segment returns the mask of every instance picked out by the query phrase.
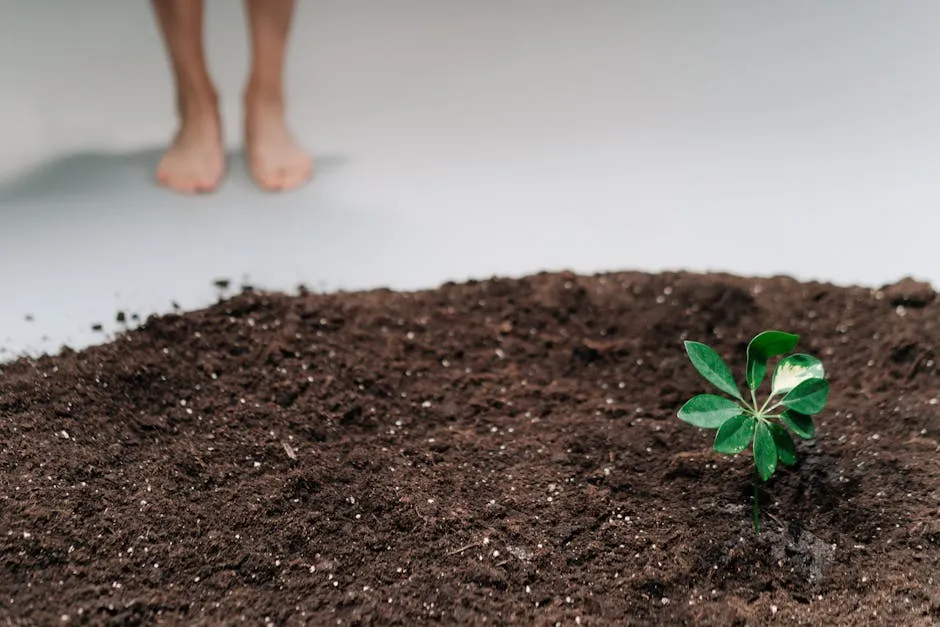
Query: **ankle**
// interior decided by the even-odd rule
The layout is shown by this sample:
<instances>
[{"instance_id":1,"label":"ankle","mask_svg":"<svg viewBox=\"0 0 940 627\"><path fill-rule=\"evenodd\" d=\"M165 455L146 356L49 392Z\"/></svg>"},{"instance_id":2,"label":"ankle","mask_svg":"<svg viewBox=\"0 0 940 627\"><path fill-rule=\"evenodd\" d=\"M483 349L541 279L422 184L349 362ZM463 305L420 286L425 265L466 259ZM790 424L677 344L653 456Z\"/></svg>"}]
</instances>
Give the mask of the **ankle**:
<instances>
[{"instance_id":1,"label":"ankle","mask_svg":"<svg viewBox=\"0 0 940 627\"><path fill-rule=\"evenodd\" d=\"M197 119L218 116L218 95L214 89L210 86L196 89L181 91L177 98L177 106L180 117L184 120Z\"/></svg>"},{"instance_id":2,"label":"ankle","mask_svg":"<svg viewBox=\"0 0 940 627\"><path fill-rule=\"evenodd\" d=\"M284 98L283 89L280 83L264 82L252 78L245 88L243 96L245 107L262 106L284 108Z\"/></svg>"}]
</instances>

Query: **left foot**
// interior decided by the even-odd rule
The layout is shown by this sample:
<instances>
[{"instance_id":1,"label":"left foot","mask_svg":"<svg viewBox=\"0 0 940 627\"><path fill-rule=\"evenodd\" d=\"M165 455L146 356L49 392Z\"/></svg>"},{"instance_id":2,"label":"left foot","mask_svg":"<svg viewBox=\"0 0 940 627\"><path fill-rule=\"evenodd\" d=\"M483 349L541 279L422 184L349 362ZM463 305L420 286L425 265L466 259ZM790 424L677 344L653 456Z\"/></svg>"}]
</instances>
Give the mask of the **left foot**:
<instances>
[{"instance_id":1,"label":"left foot","mask_svg":"<svg viewBox=\"0 0 940 627\"><path fill-rule=\"evenodd\" d=\"M270 191L286 191L298 188L309 180L313 171L313 158L296 143L286 125L283 102L279 97L269 97L249 90L245 98L245 129L248 166L255 181L263 189Z\"/></svg>"}]
</instances>

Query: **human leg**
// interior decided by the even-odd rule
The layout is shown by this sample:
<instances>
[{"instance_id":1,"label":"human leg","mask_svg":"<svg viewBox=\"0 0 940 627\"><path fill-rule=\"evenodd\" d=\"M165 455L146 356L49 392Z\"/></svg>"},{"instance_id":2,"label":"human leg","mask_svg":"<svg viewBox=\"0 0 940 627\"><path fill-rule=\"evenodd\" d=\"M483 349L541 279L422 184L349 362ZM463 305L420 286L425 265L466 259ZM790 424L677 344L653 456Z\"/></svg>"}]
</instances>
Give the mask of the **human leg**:
<instances>
[{"instance_id":1,"label":"human leg","mask_svg":"<svg viewBox=\"0 0 940 627\"><path fill-rule=\"evenodd\" d=\"M297 144L287 126L285 117L284 70L287 43L295 4L294 0L246 0L252 51L251 72L245 91L245 134L248 164L256 183L266 190L289 190L300 186L310 178L313 170L313 161L310 155Z\"/></svg>"},{"instance_id":2,"label":"human leg","mask_svg":"<svg viewBox=\"0 0 940 627\"><path fill-rule=\"evenodd\" d=\"M175 137L159 163L156 174L157 182L180 193L199 193L213 191L221 182L225 167L225 158L216 93L206 65L202 41L204 6L203 0L151 0L167 51L175 82L180 125Z\"/></svg>"}]
</instances>

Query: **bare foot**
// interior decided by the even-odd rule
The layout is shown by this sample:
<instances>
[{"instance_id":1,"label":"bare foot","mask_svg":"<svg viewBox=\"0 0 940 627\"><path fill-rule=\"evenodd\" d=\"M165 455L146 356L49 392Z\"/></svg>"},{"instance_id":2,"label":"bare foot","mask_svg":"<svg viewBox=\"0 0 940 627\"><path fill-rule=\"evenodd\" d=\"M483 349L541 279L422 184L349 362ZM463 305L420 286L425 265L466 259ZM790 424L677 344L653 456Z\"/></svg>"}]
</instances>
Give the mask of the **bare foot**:
<instances>
[{"instance_id":1,"label":"bare foot","mask_svg":"<svg viewBox=\"0 0 940 627\"><path fill-rule=\"evenodd\" d=\"M163 156L157 168L156 179L162 185L179 193L190 194L204 193L214 191L219 185L225 172L225 157L218 114L214 107L207 107L199 112L181 116L182 120L181 127L171 145Z\"/></svg>"},{"instance_id":2,"label":"bare foot","mask_svg":"<svg viewBox=\"0 0 940 627\"><path fill-rule=\"evenodd\" d=\"M249 168L257 184L262 188L269 191L285 191L298 188L309 180L313 171L313 158L296 143L286 125L283 105L279 98L267 98L249 92L245 99L246 112L245 125L247 155Z\"/></svg>"}]
</instances>

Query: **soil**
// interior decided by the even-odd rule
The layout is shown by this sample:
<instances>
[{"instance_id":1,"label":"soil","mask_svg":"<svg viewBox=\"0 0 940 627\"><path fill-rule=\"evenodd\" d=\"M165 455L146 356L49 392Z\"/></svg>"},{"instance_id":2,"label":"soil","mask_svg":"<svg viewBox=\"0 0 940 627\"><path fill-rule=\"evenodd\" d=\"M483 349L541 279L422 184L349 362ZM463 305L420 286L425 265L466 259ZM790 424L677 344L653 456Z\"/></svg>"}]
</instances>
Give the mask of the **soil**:
<instances>
[{"instance_id":1,"label":"soil","mask_svg":"<svg viewBox=\"0 0 940 627\"><path fill-rule=\"evenodd\" d=\"M635 625L932 625L940 623L940 382L940 302L930 288L909 281L880 290L714 275L621 273L587 277L559 273L452 285L418 293L282 294L247 292L200 312L154 317L104 346L4 365L0 377L0 623L17 625L260 624L414 625L418 624ZM741 374L746 343L756 332L773 328L801 333L800 350L822 357L833 389L814 441L798 443L799 464L781 470L762 488L762 531L750 527L752 461L749 455L721 456L709 450L713 434L680 422L675 413L686 398L708 389L681 349L685 338L709 342Z\"/></svg>"}]
</instances>

